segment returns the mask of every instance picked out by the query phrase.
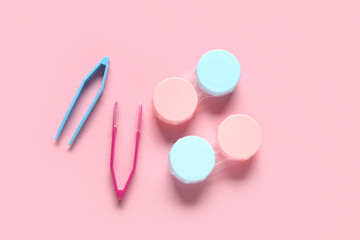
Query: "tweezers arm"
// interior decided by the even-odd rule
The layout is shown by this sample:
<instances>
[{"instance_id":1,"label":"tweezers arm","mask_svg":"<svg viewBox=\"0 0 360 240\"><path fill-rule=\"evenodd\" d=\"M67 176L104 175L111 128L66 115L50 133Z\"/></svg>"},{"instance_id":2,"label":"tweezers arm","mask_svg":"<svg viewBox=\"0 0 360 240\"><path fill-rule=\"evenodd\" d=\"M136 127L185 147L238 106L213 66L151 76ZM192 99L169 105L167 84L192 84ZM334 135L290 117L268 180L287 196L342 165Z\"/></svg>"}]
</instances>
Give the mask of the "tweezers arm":
<instances>
[{"instance_id":1,"label":"tweezers arm","mask_svg":"<svg viewBox=\"0 0 360 240\"><path fill-rule=\"evenodd\" d=\"M113 126L112 133L111 154L110 165L110 166L112 178L115 190L118 197L119 199L118 192L118 188L115 174L114 169L114 161L115 147L115 143L117 127L115 126Z\"/></svg>"},{"instance_id":2,"label":"tweezers arm","mask_svg":"<svg viewBox=\"0 0 360 240\"><path fill-rule=\"evenodd\" d=\"M55 138L57 140L61 133L65 125L75 106L85 86L88 82L93 76L101 67L105 67L101 87L84 116L77 129L69 143L69 145L71 145L78 135L84 124L88 118L93 109L103 92L105 85L108 71L109 59L108 57L104 57L92 70L83 80L72 101L59 128Z\"/></svg>"},{"instance_id":3,"label":"tweezers arm","mask_svg":"<svg viewBox=\"0 0 360 240\"><path fill-rule=\"evenodd\" d=\"M64 127L76 104L87 81L86 82L86 77L82 82L80 86L67 111L57 132L55 139L56 140L58 139Z\"/></svg>"},{"instance_id":4,"label":"tweezers arm","mask_svg":"<svg viewBox=\"0 0 360 240\"><path fill-rule=\"evenodd\" d=\"M84 124L88 118L92 111L99 99L103 92L103 88L101 88L98 92L91 104L84 116L75 132L68 145L70 146L74 141L78 135L82 128Z\"/></svg>"},{"instance_id":5,"label":"tweezers arm","mask_svg":"<svg viewBox=\"0 0 360 240\"><path fill-rule=\"evenodd\" d=\"M136 134L136 140L134 154L133 166L128 178L123 189L119 189L117 183L113 165L114 165L115 142L116 134L116 118L117 100L114 106L113 121L112 143L111 146L111 155L110 166L112 177L113 182L117 197L119 200L123 199L125 193L135 172L137 161L139 145L141 130L142 108L142 104L140 102L138 117L137 129Z\"/></svg>"}]
</instances>

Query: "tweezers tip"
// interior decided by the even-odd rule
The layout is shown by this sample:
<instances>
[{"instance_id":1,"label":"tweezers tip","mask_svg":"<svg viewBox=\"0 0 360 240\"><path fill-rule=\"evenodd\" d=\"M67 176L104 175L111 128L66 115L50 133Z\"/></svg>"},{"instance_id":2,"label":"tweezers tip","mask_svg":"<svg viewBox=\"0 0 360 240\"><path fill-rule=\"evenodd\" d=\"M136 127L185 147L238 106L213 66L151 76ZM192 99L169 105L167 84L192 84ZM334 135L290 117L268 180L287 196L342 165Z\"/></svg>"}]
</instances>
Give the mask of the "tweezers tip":
<instances>
[{"instance_id":1,"label":"tweezers tip","mask_svg":"<svg viewBox=\"0 0 360 240\"><path fill-rule=\"evenodd\" d=\"M109 57L105 56L101 61L102 64L107 65L109 64Z\"/></svg>"},{"instance_id":2,"label":"tweezers tip","mask_svg":"<svg viewBox=\"0 0 360 240\"><path fill-rule=\"evenodd\" d=\"M139 133L141 129L142 115L142 102L140 101L139 105L138 120L137 126L137 130Z\"/></svg>"},{"instance_id":3,"label":"tweezers tip","mask_svg":"<svg viewBox=\"0 0 360 240\"><path fill-rule=\"evenodd\" d=\"M63 127L62 126L64 125L61 125L58 130L55 137L55 140L59 140L58 139L62 131Z\"/></svg>"},{"instance_id":4,"label":"tweezers tip","mask_svg":"<svg viewBox=\"0 0 360 240\"><path fill-rule=\"evenodd\" d=\"M117 98L114 105L113 116L113 126L116 126L117 116L118 103L118 99Z\"/></svg>"}]
</instances>

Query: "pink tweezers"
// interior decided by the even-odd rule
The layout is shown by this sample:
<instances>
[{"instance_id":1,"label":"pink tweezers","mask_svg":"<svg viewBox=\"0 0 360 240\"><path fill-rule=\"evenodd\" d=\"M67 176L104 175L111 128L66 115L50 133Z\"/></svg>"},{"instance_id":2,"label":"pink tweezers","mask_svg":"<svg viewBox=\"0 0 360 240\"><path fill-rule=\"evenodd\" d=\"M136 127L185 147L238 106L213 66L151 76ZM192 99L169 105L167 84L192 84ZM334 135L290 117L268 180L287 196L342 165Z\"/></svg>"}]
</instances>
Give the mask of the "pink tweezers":
<instances>
[{"instance_id":1,"label":"pink tweezers","mask_svg":"<svg viewBox=\"0 0 360 240\"><path fill-rule=\"evenodd\" d=\"M133 165L132 169L123 189L118 189L118 187L115 174L113 164L114 166L114 164L115 141L117 128L116 124L117 116L118 100L117 100L114 105L113 116L113 124L111 149L111 153L110 166L112 177L113 182L117 197L119 200L123 199L125 193L134 174L136 167L138 152L140 135L141 131L142 109L142 105L140 101L139 107L138 120L137 124L136 139L134 156Z\"/></svg>"}]
</instances>

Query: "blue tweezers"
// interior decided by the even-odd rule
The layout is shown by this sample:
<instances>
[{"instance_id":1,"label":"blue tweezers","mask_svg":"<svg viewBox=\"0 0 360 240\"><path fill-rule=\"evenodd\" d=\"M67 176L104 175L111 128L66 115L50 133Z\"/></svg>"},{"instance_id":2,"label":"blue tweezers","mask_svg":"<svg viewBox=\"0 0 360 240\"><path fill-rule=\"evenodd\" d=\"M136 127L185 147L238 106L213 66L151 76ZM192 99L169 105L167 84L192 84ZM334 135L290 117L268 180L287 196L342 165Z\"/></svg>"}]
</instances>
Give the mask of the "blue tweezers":
<instances>
[{"instance_id":1,"label":"blue tweezers","mask_svg":"<svg viewBox=\"0 0 360 240\"><path fill-rule=\"evenodd\" d=\"M74 98L71 103L61 124L56 135L55 139L57 140L61 133L68 119L74 108L74 107L78 100L85 86L92 77L97 71L103 67L105 67L101 86L90 106L85 114L78 127L70 141L68 145L70 146L75 140L92 111L94 107L98 101L103 92L105 85L108 71L109 63L109 59L108 57L104 57L95 67L84 79L81 84Z\"/></svg>"}]
</instances>

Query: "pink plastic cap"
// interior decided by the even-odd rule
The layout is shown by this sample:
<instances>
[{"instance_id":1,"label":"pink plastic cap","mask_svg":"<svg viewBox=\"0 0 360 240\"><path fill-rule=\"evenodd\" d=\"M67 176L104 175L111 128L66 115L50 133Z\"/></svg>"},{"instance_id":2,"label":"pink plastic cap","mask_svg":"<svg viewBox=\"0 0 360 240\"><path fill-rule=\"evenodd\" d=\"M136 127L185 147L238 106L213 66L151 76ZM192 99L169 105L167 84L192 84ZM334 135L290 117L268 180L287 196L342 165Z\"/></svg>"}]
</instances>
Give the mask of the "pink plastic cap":
<instances>
[{"instance_id":1,"label":"pink plastic cap","mask_svg":"<svg viewBox=\"0 0 360 240\"><path fill-rule=\"evenodd\" d=\"M256 121L250 117L246 115L240 114L232 115L225 119L219 126L217 132L217 139L219 147L223 154L233 160L246 160L252 157L258 150L261 144L262 135L260 127Z\"/></svg>"},{"instance_id":2,"label":"pink plastic cap","mask_svg":"<svg viewBox=\"0 0 360 240\"><path fill-rule=\"evenodd\" d=\"M193 115L197 107L198 101L198 97L195 89L189 82L184 79L175 77L173 78L169 78L159 83L155 90L153 94L153 104L157 117L161 120L170 124L174 125L183 123L190 119Z\"/></svg>"}]
</instances>

